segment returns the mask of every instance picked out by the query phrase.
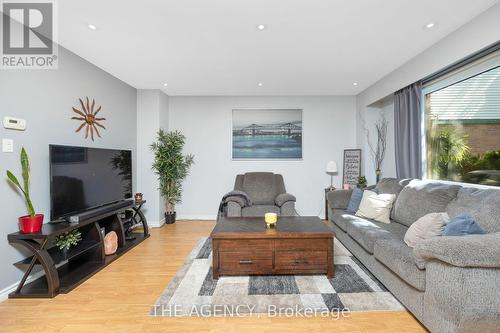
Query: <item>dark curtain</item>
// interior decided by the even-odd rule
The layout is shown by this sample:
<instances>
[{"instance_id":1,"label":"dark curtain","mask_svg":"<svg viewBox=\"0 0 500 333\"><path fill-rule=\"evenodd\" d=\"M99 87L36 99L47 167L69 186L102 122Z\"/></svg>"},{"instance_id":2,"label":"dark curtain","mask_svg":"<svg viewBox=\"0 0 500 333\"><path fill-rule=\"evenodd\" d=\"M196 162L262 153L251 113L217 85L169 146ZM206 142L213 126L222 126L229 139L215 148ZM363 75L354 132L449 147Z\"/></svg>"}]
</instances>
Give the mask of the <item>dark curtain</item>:
<instances>
[{"instance_id":1,"label":"dark curtain","mask_svg":"<svg viewBox=\"0 0 500 333\"><path fill-rule=\"evenodd\" d=\"M411 178L422 178L422 160L421 119L422 111L421 107L422 87L421 82L417 82L394 93L394 113L395 138L396 170L398 179Z\"/></svg>"}]
</instances>

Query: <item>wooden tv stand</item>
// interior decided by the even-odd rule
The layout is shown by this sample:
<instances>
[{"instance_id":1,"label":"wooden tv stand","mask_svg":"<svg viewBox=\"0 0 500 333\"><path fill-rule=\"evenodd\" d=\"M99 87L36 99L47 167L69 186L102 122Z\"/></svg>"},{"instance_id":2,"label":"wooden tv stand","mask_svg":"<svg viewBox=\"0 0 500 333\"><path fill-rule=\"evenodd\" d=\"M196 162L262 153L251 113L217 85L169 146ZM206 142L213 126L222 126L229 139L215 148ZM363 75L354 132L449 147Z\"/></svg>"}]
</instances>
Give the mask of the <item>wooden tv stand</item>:
<instances>
[{"instance_id":1,"label":"wooden tv stand","mask_svg":"<svg viewBox=\"0 0 500 333\"><path fill-rule=\"evenodd\" d=\"M76 223L61 222L56 224L50 223L44 224L40 233L24 234L17 232L8 235L8 240L11 245L17 244L29 250L33 255L13 264L26 271L15 291L9 294L9 298L51 298L61 293L68 293L86 280L150 236L147 222L140 208L144 202L136 202L132 200L126 206L122 203L115 209L107 209L105 213L102 213ZM82 238L79 244L71 248L65 253L53 244L54 238L77 228L81 232ZM115 231L118 237L118 248L115 254L106 256L104 252L104 236L100 229L104 227L105 233ZM135 224L142 223L143 233L132 233L133 237L126 237L125 233L124 224L131 221ZM36 266L41 266L45 274L27 284L27 278Z\"/></svg>"}]
</instances>

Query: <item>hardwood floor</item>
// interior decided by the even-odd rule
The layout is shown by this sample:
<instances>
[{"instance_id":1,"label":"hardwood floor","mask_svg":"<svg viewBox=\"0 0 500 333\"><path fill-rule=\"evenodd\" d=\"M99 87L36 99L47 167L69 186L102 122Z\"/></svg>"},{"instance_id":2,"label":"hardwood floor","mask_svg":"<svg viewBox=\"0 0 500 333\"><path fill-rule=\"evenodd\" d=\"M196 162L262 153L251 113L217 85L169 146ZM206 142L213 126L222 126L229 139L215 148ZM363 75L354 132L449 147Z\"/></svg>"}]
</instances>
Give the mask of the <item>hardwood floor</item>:
<instances>
[{"instance_id":1,"label":"hardwood floor","mask_svg":"<svg viewBox=\"0 0 500 333\"><path fill-rule=\"evenodd\" d=\"M0 332L12 333L19 332L83 333L118 332L122 333L151 332L328 332L427 332L408 312L365 312L351 313L350 317L337 320L326 318L247 317L243 318L180 318L152 317L148 315L150 308L182 264L200 236L208 236L214 225L213 221L179 221L175 224L151 229L151 237L77 288L69 294L60 295L53 299L22 299L8 300L0 304Z\"/></svg>"}]
</instances>

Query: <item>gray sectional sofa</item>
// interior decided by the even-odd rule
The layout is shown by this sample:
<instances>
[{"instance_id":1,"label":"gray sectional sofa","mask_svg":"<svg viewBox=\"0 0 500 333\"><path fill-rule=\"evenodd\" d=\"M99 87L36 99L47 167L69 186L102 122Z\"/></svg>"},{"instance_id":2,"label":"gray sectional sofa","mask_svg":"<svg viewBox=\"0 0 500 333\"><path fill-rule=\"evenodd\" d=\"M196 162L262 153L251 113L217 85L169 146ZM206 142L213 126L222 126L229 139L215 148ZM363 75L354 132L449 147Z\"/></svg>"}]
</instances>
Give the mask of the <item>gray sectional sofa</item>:
<instances>
[{"instance_id":1,"label":"gray sectional sofa","mask_svg":"<svg viewBox=\"0 0 500 333\"><path fill-rule=\"evenodd\" d=\"M500 189L483 189L416 180L399 180L387 178L380 181L376 187L377 192L397 194L391 213L391 224L385 224L358 217L346 212L352 190L339 190L328 193L329 217L337 238L362 262L409 311L432 332L500 332ZM414 248L409 248L403 240L407 228L419 218L431 212L447 212L450 218L464 212L469 212L488 234L453 237L439 236L420 243Z\"/></svg>"}]
</instances>

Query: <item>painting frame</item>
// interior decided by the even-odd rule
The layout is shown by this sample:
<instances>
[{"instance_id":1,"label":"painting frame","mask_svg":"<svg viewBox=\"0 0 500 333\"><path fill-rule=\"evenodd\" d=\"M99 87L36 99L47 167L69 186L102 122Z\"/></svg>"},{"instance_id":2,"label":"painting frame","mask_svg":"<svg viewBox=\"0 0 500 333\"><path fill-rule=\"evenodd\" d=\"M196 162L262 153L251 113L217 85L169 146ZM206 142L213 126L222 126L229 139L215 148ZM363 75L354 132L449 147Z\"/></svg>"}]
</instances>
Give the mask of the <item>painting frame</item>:
<instances>
[{"instance_id":1,"label":"painting frame","mask_svg":"<svg viewBox=\"0 0 500 333\"><path fill-rule=\"evenodd\" d=\"M349 185L351 188L356 187L358 182L357 179L361 174L362 153L362 149L344 149L343 154L343 171L342 186ZM351 153L348 156L349 159L357 159L356 161L348 160L346 162L346 153ZM356 171L356 174L349 173L350 169L352 172Z\"/></svg>"},{"instance_id":2,"label":"painting frame","mask_svg":"<svg viewBox=\"0 0 500 333\"><path fill-rule=\"evenodd\" d=\"M304 159L303 141L303 108L299 107L234 107L231 111L231 143L230 147L231 151L231 160L236 161L299 161ZM249 137L254 137L259 139L258 143L248 141ZM275 142L270 142L271 138L280 139ZM240 119L241 114L245 115L246 120ZM246 136L247 142L240 142ZM246 133L237 133L244 131L249 131ZM244 150L241 148L243 143Z\"/></svg>"}]
</instances>

